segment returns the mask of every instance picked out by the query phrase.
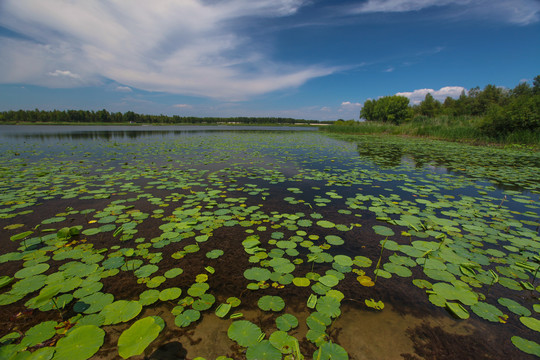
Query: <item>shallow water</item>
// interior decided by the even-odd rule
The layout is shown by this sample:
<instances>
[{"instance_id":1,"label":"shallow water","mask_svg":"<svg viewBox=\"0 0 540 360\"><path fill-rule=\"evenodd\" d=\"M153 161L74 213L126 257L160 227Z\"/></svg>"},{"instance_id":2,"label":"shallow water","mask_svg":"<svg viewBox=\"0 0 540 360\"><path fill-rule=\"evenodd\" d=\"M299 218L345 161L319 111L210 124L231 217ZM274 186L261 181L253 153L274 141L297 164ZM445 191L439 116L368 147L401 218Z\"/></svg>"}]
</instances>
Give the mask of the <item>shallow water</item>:
<instances>
[{"instance_id":1,"label":"shallow water","mask_svg":"<svg viewBox=\"0 0 540 360\"><path fill-rule=\"evenodd\" d=\"M363 136L359 137L330 136L304 128L210 127L110 127L0 126L0 243L0 274L16 278L0 290L0 337L18 330L23 335L33 326L45 321L60 321L58 310L34 309L31 317L10 317L28 308L44 284L18 297L17 282L28 278L23 272L32 272L36 264L46 264L46 284L53 282L58 273L85 282L52 296L66 299L62 317L74 320L86 298L70 296L102 283L101 294L114 294L114 300L141 301L141 294L148 290L182 289L181 297L142 305L141 313L118 325L96 324L108 334L94 358L117 358L118 336L136 321L157 314L167 325L145 351L146 356L168 343L180 342L190 358L245 357L247 352L226 333L234 320L218 318L213 311L230 297L238 297L242 303L232 310L260 328L268 338L277 331L276 318L285 313L294 315L300 324L287 332L298 340L301 353L308 359L327 341L341 345L351 359L404 359L528 358L510 341L513 336L535 341L539 333L523 323L521 317L538 318L538 283L534 281L535 255L539 255L540 154L517 150L483 148L433 141ZM207 283L210 307L199 311L201 318L184 327L175 325L174 309L198 282ZM285 301L285 308L276 312L260 310L259 300L266 295L278 296ZM334 314L323 332L309 326L308 316L316 312ZM445 303L462 304L469 320L455 320L446 309ZM17 339L0 350L9 353L36 351L36 346L25 349ZM257 268L273 274L260 284L244 271ZM80 226L81 234L66 238L56 234L60 228ZM305 305L311 295L318 295L320 303L335 304L311 309ZM81 275L69 267L98 264L92 273ZM167 270L178 267L184 272L154 285ZM381 300L386 306L380 311L365 306L368 299ZM504 298L516 302L528 312L509 308L499 302ZM364 286L356 279L360 274L374 281L374 286ZM155 264L158 269L146 276L137 269ZM247 249L243 241L256 235L259 244ZM224 251L216 259L207 255L214 249ZM28 230L30 235L13 241L9 239ZM115 257L122 258L117 270L112 264ZM292 280L309 279L308 287ZM522 290L529 282L533 290ZM499 277L492 280L489 269Z\"/></svg>"}]
</instances>

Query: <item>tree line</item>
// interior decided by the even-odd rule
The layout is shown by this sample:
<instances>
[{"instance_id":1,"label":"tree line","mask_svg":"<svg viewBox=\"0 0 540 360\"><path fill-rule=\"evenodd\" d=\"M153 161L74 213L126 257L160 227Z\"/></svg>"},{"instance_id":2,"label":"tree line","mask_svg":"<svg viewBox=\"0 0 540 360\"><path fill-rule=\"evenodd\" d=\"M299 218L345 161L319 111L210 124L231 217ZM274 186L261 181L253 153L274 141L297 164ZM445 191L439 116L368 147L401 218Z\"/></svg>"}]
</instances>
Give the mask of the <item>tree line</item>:
<instances>
[{"instance_id":1,"label":"tree line","mask_svg":"<svg viewBox=\"0 0 540 360\"><path fill-rule=\"evenodd\" d=\"M416 105L409 105L409 99L403 96L387 96L374 100L366 100L360 113L360 119L398 124L411 121L416 122L422 122L440 116L471 116L483 118L479 126L482 131L491 135L496 135L518 131L535 131L540 129L540 74L534 78L531 85L526 82L520 83L512 89L507 89L490 84L481 89L477 87L470 89L467 93L463 91L458 99L447 97L444 102L437 101L429 92L425 97L423 101Z\"/></svg>"},{"instance_id":2,"label":"tree line","mask_svg":"<svg viewBox=\"0 0 540 360\"><path fill-rule=\"evenodd\" d=\"M225 118L219 117L183 117L176 115L172 116L162 115L149 115L139 114L129 111L124 113L118 112L109 112L105 109L96 111L80 110L59 110L45 111L36 109L34 110L24 110L0 112L0 123L80 123L121 124L128 123L135 124L139 123L150 124L274 124L278 125L287 124L297 124L326 123L323 121L274 117L229 117Z\"/></svg>"}]
</instances>

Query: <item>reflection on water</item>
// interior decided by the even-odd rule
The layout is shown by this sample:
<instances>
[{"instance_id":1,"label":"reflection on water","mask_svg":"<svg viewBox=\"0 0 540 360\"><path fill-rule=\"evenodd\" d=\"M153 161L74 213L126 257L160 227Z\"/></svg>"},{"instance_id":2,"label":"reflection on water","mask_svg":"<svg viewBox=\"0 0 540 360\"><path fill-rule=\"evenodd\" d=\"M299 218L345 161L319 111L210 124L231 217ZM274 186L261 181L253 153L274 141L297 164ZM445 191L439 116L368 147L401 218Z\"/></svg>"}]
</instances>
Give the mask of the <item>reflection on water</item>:
<instances>
[{"instance_id":1,"label":"reflection on water","mask_svg":"<svg viewBox=\"0 0 540 360\"><path fill-rule=\"evenodd\" d=\"M132 140L171 139L180 136L188 136L209 134L226 131L232 133L242 133L256 131L276 132L291 131L316 131L317 129L305 127L248 126L130 126L58 126L33 125L29 126L0 126L0 139L4 142L17 142L26 141L48 143L59 141L75 141L79 142L101 140L123 142L131 142Z\"/></svg>"}]
</instances>

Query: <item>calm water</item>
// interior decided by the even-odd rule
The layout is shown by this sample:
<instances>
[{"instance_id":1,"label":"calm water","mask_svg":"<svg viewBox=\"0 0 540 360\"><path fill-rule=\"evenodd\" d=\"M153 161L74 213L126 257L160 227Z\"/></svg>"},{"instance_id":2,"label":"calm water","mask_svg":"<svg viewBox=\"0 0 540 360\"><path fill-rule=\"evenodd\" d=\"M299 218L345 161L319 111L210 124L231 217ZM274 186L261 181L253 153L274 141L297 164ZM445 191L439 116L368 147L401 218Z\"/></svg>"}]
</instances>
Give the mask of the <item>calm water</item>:
<instances>
[{"instance_id":1,"label":"calm water","mask_svg":"<svg viewBox=\"0 0 540 360\"><path fill-rule=\"evenodd\" d=\"M538 294L531 271L515 264L529 262L540 250L538 231L540 182L540 154L521 150L484 148L433 141L380 137L330 136L310 128L282 127L168 126L150 127L0 126L0 225L1 229L0 273L13 277L19 270L42 262L50 265L45 275L52 276L66 260L80 265L90 258L97 265L82 281L104 283L102 292L113 294L115 300L140 301L141 294L150 289L180 288L184 293L178 299L143 305L144 316L159 315L168 326L148 349L149 353L172 339L182 343L190 359L200 355L210 359L222 355L243 359L244 354L227 335L231 320L223 320L213 315L218 305L230 297L239 297L243 303L231 312L242 312L245 319L259 326L268 338L275 330L276 317L288 312L297 318L300 326L288 333L298 339L306 359L327 339L341 345L352 359L392 359L408 353L422 356L414 346L434 347L434 355L447 353L448 347L479 348L487 342L494 352L510 358L526 358L526 354L514 347L509 338L516 335L533 341L538 335L519 321L520 315L508 310L501 298L511 299L531 312ZM198 282L208 283L207 297L184 308L197 311L202 318L182 328L177 306ZM36 293L20 294L9 286L0 289L0 309L19 312ZM266 295L282 297L286 308L272 312L260 310L259 300ZM457 321L445 310L445 303L461 302L469 320ZM56 237L56 229L81 225L82 234L67 242ZM68 311L76 311L85 300L71 297L71 289L64 294ZM335 318L326 325L313 325L312 313ZM380 300L387 306L381 311L371 310L364 301L369 299ZM98 324L109 334L121 333L126 327ZM306 305L310 295L317 295L322 305L310 309ZM433 336L422 343L411 334L425 330ZM170 279L161 275L178 266L184 274ZM23 242L9 239L22 231L33 231ZM104 348L116 348L115 339L110 335ZM244 240L255 237L259 243L248 248ZM524 291L520 282L531 281L533 290ZM440 327L445 335L437 339L432 327ZM100 350L99 358L114 358L114 354ZM498 275L498 282L491 281L489 269ZM35 237L40 228L54 229ZM216 258L211 255L216 249L223 252ZM20 324L23 334L30 325ZM57 313L42 309L53 318ZM154 273L137 272L139 267ZM367 285L358 276L368 277ZM212 345L203 339L216 339Z\"/></svg>"}]
</instances>

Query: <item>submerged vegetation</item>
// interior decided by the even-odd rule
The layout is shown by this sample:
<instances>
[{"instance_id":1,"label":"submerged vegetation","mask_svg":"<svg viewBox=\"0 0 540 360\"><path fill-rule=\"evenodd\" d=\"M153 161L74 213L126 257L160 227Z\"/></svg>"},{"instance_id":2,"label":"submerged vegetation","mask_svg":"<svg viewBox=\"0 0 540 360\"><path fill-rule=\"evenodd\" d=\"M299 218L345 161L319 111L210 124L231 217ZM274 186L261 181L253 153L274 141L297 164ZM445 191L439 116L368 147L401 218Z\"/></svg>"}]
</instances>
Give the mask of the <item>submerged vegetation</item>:
<instances>
[{"instance_id":1,"label":"submerged vegetation","mask_svg":"<svg viewBox=\"0 0 540 360\"><path fill-rule=\"evenodd\" d=\"M480 143L516 143L540 145L540 75L533 80L533 87L527 83L521 83L514 88L509 90L489 84L482 90L477 87L469 90L467 95L464 91L458 99L448 98L442 103L434 99L430 93L426 94L425 99L417 105L410 106L408 99L402 96L389 96L374 100L366 100L359 116L367 121L361 122L351 121L339 121L323 129L332 132L369 134L380 133L431 137L455 141L459 140Z\"/></svg>"},{"instance_id":2,"label":"submerged vegetation","mask_svg":"<svg viewBox=\"0 0 540 360\"><path fill-rule=\"evenodd\" d=\"M402 311L436 315L477 324L490 324L490 339L469 334L467 352L486 343L493 349L477 358L524 358L540 355L539 333L540 293L539 154L513 149L489 149L442 142L393 138L339 136L335 139L319 132L197 133L165 140L159 137L138 141L38 142L27 136L25 142L0 143L0 242L0 310L9 316L0 317L0 359L51 359L125 358L150 353L168 343L190 334L207 319L217 322L227 337L211 340L221 354L209 355L210 348L193 344L187 358L238 359L347 359L360 356L343 346L339 319L353 309L379 315L392 306Z\"/></svg>"}]
</instances>

